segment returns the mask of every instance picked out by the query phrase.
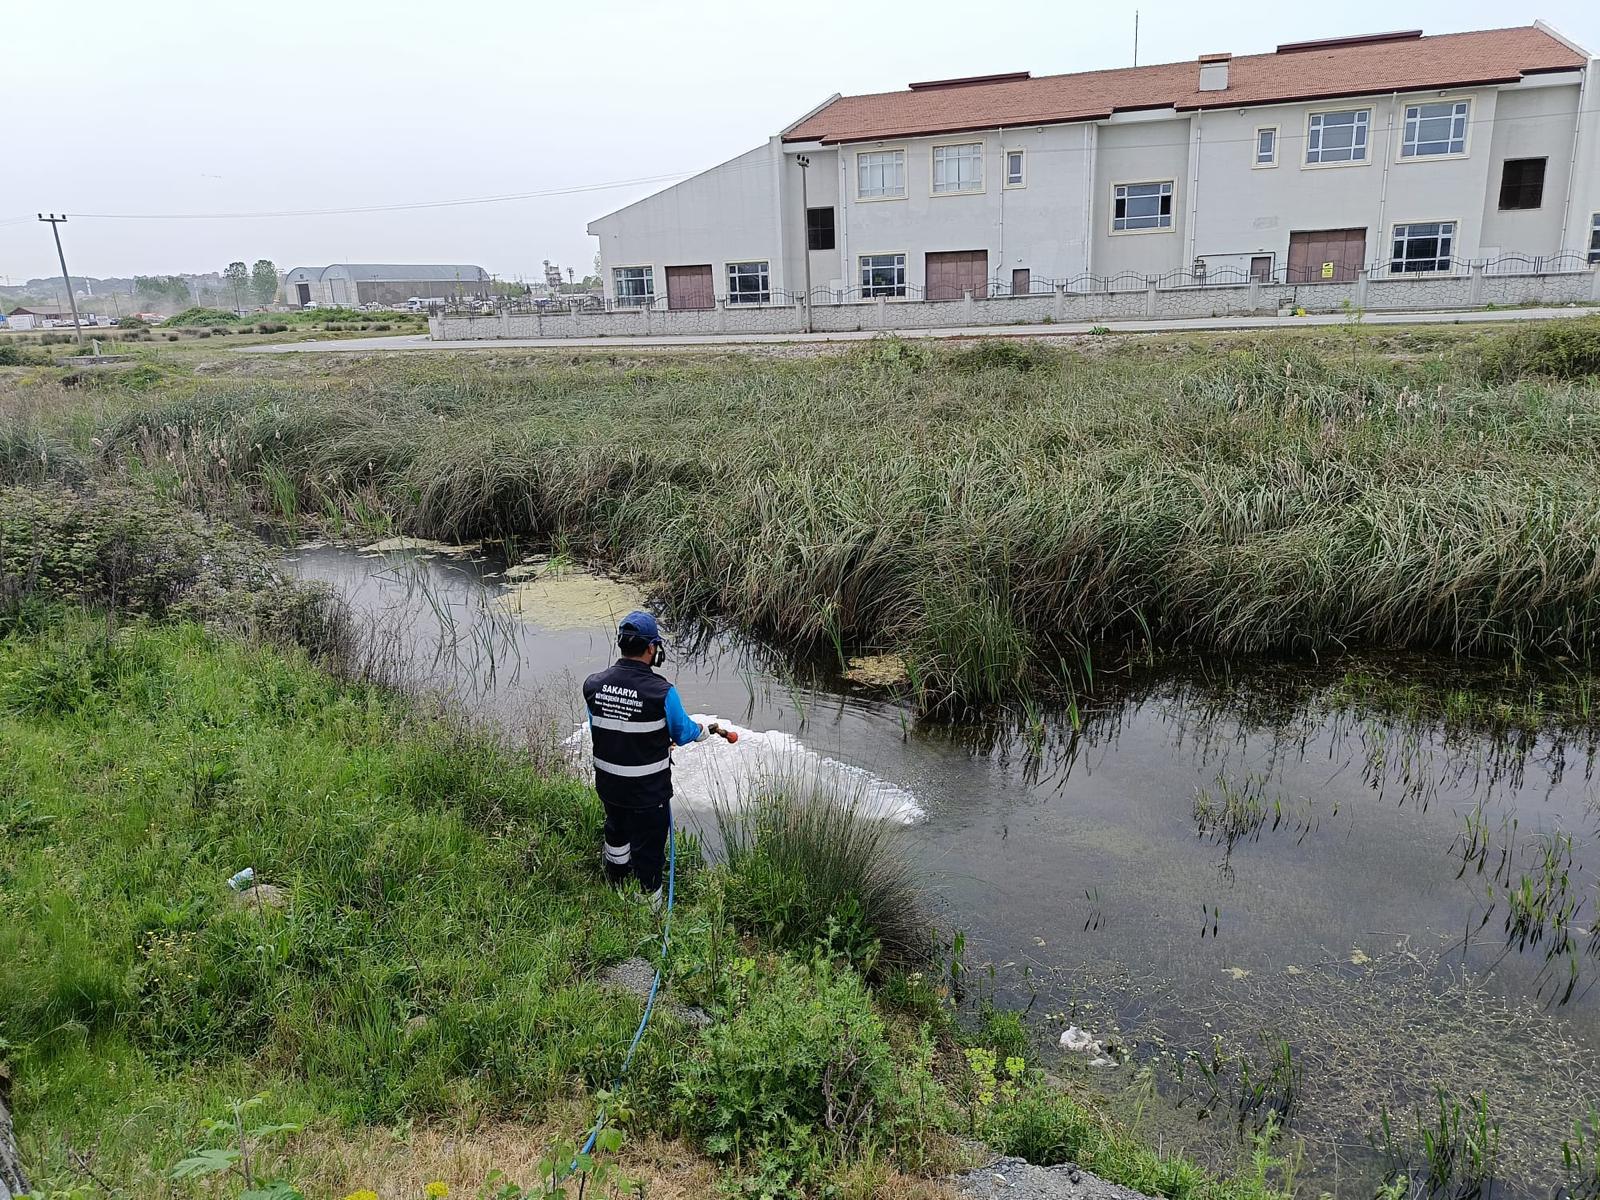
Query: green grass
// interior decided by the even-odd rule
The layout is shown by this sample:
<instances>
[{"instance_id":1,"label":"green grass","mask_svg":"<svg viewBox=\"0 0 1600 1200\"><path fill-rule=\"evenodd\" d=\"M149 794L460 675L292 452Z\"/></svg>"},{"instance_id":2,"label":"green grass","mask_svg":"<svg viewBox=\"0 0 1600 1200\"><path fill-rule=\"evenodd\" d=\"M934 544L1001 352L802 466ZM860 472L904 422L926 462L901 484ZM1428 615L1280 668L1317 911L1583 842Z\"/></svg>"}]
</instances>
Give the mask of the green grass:
<instances>
[{"instance_id":1,"label":"green grass","mask_svg":"<svg viewBox=\"0 0 1600 1200\"><path fill-rule=\"evenodd\" d=\"M250 644L188 624L108 623L103 613L55 608L0 635L0 998L0 1055L13 1068L20 1148L42 1194L85 1182L75 1151L93 1148L93 1170L132 1196L172 1195L166 1172L207 1138L203 1122L228 1113L231 1098L267 1095L254 1120L310 1126L323 1141L288 1140L270 1168L288 1179L327 1168L315 1147L364 1126L446 1121L573 1119L613 1077L639 1014L639 1001L599 986L599 968L649 949L656 932L646 907L602 883L598 801L543 752L529 756L374 686L344 683L292 653ZM915 1019L887 1005L824 939L789 954L727 926L729 878L682 847L671 992L707 1006L714 1023L702 1034L659 1009L620 1098L630 1136L653 1132L686 1139L719 1161L732 1188L818 1187L894 1167L917 1175L951 1161L949 1136L986 1122L934 1069L945 1017ZM1227 1184L1179 1160L1135 1152L1135 1141L1075 1100L1072 1111L1096 1123L1101 1169L1121 1170L1113 1145L1147 1178L1152 1161L1207 1184L1172 1195L1267 1196L1248 1176ZM246 864L288 897L282 912L240 905L224 881Z\"/></svg>"},{"instance_id":2,"label":"green grass","mask_svg":"<svg viewBox=\"0 0 1600 1200\"><path fill-rule=\"evenodd\" d=\"M1590 655L1600 631L1600 516L1588 500L1600 487L1600 419L1593 384L1532 377L1482 383L1475 347L1401 363L1353 347L1323 355L1300 340L1285 339L1155 355L1137 346L1091 359L1048 346L953 351L885 342L826 359L654 362L619 370L602 361L404 359L282 378L186 381L166 405L153 395L100 435L105 466L155 471L195 502L282 508L288 480L302 512L381 510L396 527L449 538L499 536L564 546L656 580L681 614L719 614L799 652L895 650L908 656L925 702L1011 700L1038 681L1070 681L1086 658L1113 662L1168 650L1308 654L1355 646L1430 648L1463 655Z\"/></svg>"}]
</instances>

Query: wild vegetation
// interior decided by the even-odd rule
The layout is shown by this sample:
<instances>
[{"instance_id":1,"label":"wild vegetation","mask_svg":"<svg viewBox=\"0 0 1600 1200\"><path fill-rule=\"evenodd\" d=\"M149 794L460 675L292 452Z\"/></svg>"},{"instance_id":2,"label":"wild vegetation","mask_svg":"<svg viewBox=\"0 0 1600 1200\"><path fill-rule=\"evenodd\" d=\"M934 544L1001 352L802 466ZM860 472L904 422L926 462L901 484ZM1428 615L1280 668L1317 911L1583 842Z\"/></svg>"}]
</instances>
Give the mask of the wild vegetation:
<instances>
[{"instance_id":1,"label":"wild vegetation","mask_svg":"<svg viewBox=\"0 0 1600 1200\"><path fill-rule=\"evenodd\" d=\"M719 615L802 653L901 652L924 702L1011 700L1033 683L1070 681L1101 665L1168 651L1308 654L1355 646L1431 648L1461 655L1589 657L1600 631L1600 513L1590 501L1600 483L1600 414L1583 347L1600 343L1600 319L1588 318L1409 360L1267 340L1218 353L1082 355L1037 344L990 342L952 351L887 340L829 358L616 366L601 360L393 360L311 377L196 380L158 391L97 434L102 468L148 471L195 504L252 506L283 518L329 517L454 539L486 537L550 546L656 580L679 617Z\"/></svg>"}]
</instances>

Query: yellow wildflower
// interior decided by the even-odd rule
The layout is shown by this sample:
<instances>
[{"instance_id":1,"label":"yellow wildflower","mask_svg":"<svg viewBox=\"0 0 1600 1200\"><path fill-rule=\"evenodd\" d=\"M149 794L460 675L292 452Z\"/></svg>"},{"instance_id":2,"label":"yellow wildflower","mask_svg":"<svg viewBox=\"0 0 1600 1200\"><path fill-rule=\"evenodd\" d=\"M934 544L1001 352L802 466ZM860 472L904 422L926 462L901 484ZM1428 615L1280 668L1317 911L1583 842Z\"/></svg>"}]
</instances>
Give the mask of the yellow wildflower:
<instances>
[{"instance_id":1,"label":"yellow wildflower","mask_svg":"<svg viewBox=\"0 0 1600 1200\"><path fill-rule=\"evenodd\" d=\"M344 1197L344 1200L380 1200L374 1191L366 1189L362 1189L353 1192Z\"/></svg>"},{"instance_id":2,"label":"yellow wildflower","mask_svg":"<svg viewBox=\"0 0 1600 1200\"><path fill-rule=\"evenodd\" d=\"M446 1183L441 1180L435 1180L428 1183L425 1187L425 1194L432 1200L442 1200L449 1195L449 1189Z\"/></svg>"}]
</instances>

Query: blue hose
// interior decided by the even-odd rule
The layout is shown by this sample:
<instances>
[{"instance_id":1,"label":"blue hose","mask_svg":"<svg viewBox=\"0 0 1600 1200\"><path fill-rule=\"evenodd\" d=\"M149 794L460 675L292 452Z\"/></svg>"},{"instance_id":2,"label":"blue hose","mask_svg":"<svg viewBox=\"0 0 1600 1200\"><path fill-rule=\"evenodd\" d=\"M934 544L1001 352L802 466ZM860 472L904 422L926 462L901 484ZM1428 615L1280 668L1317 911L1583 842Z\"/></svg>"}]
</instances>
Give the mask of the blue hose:
<instances>
[{"instance_id":1,"label":"blue hose","mask_svg":"<svg viewBox=\"0 0 1600 1200\"><path fill-rule=\"evenodd\" d=\"M659 962L647 999L643 1015L625 1056L624 1061L611 1089L614 1093L628 1073L632 1060L650 1019L663 976L668 951L675 882L675 827L669 801L667 808L669 822L667 896ZM599 1133L604 1126L607 1114L603 1105L586 1139L562 1177L569 1176L577 1170L578 1158L589 1153L593 1149Z\"/></svg>"}]
</instances>

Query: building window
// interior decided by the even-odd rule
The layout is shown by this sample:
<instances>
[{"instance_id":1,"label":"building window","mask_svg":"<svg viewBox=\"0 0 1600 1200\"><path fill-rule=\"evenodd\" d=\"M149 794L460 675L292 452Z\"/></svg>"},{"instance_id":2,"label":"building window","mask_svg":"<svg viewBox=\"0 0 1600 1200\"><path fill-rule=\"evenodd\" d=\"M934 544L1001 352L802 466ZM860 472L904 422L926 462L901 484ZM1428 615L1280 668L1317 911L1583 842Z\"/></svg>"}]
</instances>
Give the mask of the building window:
<instances>
[{"instance_id":1,"label":"building window","mask_svg":"<svg viewBox=\"0 0 1600 1200\"><path fill-rule=\"evenodd\" d=\"M1600 262L1600 213L1592 214L1591 235L1589 245L1588 262L1591 266Z\"/></svg>"},{"instance_id":2,"label":"building window","mask_svg":"<svg viewBox=\"0 0 1600 1200\"><path fill-rule=\"evenodd\" d=\"M1256 129L1255 154L1254 165L1258 167L1268 167L1276 165L1276 144L1278 132L1277 127L1264 127Z\"/></svg>"},{"instance_id":3,"label":"building window","mask_svg":"<svg viewBox=\"0 0 1600 1200\"><path fill-rule=\"evenodd\" d=\"M940 193L978 192L983 190L983 143L965 144L933 147L932 154L933 192Z\"/></svg>"},{"instance_id":4,"label":"building window","mask_svg":"<svg viewBox=\"0 0 1600 1200\"><path fill-rule=\"evenodd\" d=\"M1504 162L1498 207L1503 210L1526 209L1536 209L1541 208L1547 158L1527 158L1523 159L1509 159Z\"/></svg>"},{"instance_id":5,"label":"building window","mask_svg":"<svg viewBox=\"0 0 1600 1200\"><path fill-rule=\"evenodd\" d=\"M1467 100L1410 105L1406 106L1401 156L1405 158L1464 154L1470 105Z\"/></svg>"},{"instance_id":6,"label":"building window","mask_svg":"<svg viewBox=\"0 0 1600 1200\"><path fill-rule=\"evenodd\" d=\"M1395 226L1390 270L1394 273L1430 272L1448 270L1452 264L1455 222L1437 222L1433 223L1417 223Z\"/></svg>"},{"instance_id":7,"label":"building window","mask_svg":"<svg viewBox=\"0 0 1600 1200\"><path fill-rule=\"evenodd\" d=\"M1306 162L1312 164L1366 162L1371 110L1367 109L1312 113L1309 119Z\"/></svg>"},{"instance_id":8,"label":"building window","mask_svg":"<svg viewBox=\"0 0 1600 1200\"><path fill-rule=\"evenodd\" d=\"M1115 185L1114 193L1113 231L1163 229L1172 227L1172 202L1174 185L1172 181Z\"/></svg>"},{"instance_id":9,"label":"building window","mask_svg":"<svg viewBox=\"0 0 1600 1200\"><path fill-rule=\"evenodd\" d=\"M1021 187L1025 185L1025 152L1020 149L1005 151L1005 187Z\"/></svg>"},{"instance_id":10,"label":"building window","mask_svg":"<svg viewBox=\"0 0 1600 1200\"><path fill-rule=\"evenodd\" d=\"M858 182L858 199L872 199L906 196L905 171L905 152L901 150L879 152L862 152L857 154Z\"/></svg>"},{"instance_id":11,"label":"building window","mask_svg":"<svg viewBox=\"0 0 1600 1200\"><path fill-rule=\"evenodd\" d=\"M653 268L648 266L642 267L622 267L614 268L614 294L616 303L620 305L647 305L653 302Z\"/></svg>"},{"instance_id":12,"label":"building window","mask_svg":"<svg viewBox=\"0 0 1600 1200\"><path fill-rule=\"evenodd\" d=\"M807 208L807 227L808 249L812 251L830 251L835 249L835 211L833 207Z\"/></svg>"},{"instance_id":13,"label":"building window","mask_svg":"<svg viewBox=\"0 0 1600 1200\"><path fill-rule=\"evenodd\" d=\"M906 256L902 254L862 255L860 259L861 287L863 296L869 298L881 296L890 297L904 297L906 293Z\"/></svg>"},{"instance_id":14,"label":"building window","mask_svg":"<svg viewBox=\"0 0 1600 1200\"><path fill-rule=\"evenodd\" d=\"M769 304L771 299L768 261L759 262L727 263L728 283L727 296L729 304Z\"/></svg>"}]
</instances>

